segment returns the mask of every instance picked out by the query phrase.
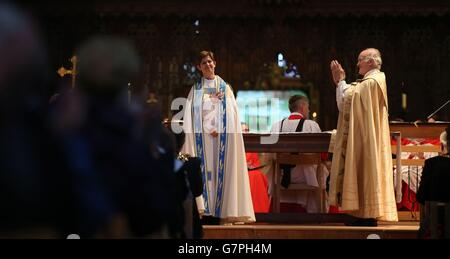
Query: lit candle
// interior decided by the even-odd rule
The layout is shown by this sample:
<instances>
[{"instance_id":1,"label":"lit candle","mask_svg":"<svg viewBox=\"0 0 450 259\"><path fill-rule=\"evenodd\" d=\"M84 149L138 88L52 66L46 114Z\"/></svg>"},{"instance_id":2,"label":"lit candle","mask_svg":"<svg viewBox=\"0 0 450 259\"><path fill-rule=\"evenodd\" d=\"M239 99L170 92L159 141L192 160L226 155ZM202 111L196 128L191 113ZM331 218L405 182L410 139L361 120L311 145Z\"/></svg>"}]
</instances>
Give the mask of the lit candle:
<instances>
[{"instance_id":1,"label":"lit candle","mask_svg":"<svg viewBox=\"0 0 450 259\"><path fill-rule=\"evenodd\" d=\"M407 95L406 93L402 93L402 109L405 110L406 110L407 106Z\"/></svg>"}]
</instances>

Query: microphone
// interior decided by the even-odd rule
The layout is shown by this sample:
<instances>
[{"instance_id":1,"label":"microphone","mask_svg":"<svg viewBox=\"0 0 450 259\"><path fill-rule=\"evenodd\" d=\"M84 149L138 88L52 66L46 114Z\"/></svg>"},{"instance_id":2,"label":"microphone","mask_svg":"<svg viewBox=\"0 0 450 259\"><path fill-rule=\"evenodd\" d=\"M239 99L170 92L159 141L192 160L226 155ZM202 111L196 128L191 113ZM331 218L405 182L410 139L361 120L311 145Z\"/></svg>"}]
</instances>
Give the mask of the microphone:
<instances>
[{"instance_id":1,"label":"microphone","mask_svg":"<svg viewBox=\"0 0 450 259\"><path fill-rule=\"evenodd\" d=\"M443 108L449 103L450 103L450 99L435 111L427 117L427 119L431 118L433 116Z\"/></svg>"}]
</instances>

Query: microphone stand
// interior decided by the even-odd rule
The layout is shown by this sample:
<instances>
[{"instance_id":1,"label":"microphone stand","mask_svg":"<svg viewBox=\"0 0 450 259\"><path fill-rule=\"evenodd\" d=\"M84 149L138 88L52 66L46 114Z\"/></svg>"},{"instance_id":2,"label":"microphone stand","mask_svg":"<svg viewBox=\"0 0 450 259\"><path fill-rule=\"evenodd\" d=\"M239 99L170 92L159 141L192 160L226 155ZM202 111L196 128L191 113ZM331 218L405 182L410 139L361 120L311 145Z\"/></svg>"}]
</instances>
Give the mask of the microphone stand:
<instances>
[{"instance_id":1,"label":"microphone stand","mask_svg":"<svg viewBox=\"0 0 450 259\"><path fill-rule=\"evenodd\" d=\"M450 103L450 99L435 111L426 118L429 119L433 116L443 108L449 103Z\"/></svg>"}]
</instances>

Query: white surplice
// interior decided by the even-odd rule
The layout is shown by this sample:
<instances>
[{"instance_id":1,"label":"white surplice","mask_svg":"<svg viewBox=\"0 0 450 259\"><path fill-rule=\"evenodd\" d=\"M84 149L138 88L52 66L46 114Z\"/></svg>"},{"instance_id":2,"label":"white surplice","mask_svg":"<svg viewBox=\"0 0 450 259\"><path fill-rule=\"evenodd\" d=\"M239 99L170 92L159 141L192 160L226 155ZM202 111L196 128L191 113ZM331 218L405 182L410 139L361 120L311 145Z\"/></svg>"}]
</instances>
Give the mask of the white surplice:
<instances>
[{"instance_id":1,"label":"white surplice","mask_svg":"<svg viewBox=\"0 0 450 259\"><path fill-rule=\"evenodd\" d=\"M328 169L323 165L322 171L323 175L322 179L323 179L322 183L318 182L316 173L317 165L298 165L291 169L291 183L304 184L315 187L320 187L325 188L327 178L329 174ZM280 198L280 202L285 203L293 203L300 204L305 208L308 213L316 213L320 212L320 201L318 197L307 191L302 192L291 193L287 192L282 192ZM282 126L280 120L272 125L271 132L280 132L280 128L282 133L294 133L300 121L299 119L293 120L285 119ZM320 133L321 131L320 127L315 121L307 119L304 122L302 133ZM270 170L268 175L269 181L269 190L272 191L272 182L273 170ZM295 115L300 114L295 112L290 115ZM272 159L275 159L272 154Z\"/></svg>"}]
</instances>

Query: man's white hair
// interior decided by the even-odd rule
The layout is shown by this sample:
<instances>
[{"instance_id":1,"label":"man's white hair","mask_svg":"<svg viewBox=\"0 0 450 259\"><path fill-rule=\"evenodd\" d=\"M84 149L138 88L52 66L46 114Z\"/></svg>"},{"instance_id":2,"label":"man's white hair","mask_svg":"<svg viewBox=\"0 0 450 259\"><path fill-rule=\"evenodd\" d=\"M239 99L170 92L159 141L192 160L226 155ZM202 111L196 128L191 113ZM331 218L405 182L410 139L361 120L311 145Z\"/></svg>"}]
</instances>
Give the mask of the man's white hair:
<instances>
[{"instance_id":1,"label":"man's white hair","mask_svg":"<svg viewBox=\"0 0 450 259\"><path fill-rule=\"evenodd\" d=\"M381 54L379 50L375 48L368 48L364 50L369 52L369 53L365 58L374 60L375 64L377 69L381 69L382 61Z\"/></svg>"},{"instance_id":2,"label":"man's white hair","mask_svg":"<svg viewBox=\"0 0 450 259\"><path fill-rule=\"evenodd\" d=\"M448 140L447 133L448 132L444 131L440 134L440 139L442 146L443 151L444 153L449 152L448 148L449 146L447 140Z\"/></svg>"}]
</instances>

